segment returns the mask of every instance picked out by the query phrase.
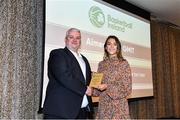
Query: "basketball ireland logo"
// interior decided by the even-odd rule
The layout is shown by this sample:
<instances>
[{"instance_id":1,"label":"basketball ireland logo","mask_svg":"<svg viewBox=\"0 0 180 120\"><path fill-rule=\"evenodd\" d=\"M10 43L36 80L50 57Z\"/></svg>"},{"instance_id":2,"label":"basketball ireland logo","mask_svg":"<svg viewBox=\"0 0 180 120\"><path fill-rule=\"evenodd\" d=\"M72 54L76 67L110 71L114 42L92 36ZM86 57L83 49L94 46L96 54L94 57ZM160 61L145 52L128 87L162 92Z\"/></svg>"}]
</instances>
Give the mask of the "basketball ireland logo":
<instances>
[{"instance_id":1,"label":"basketball ireland logo","mask_svg":"<svg viewBox=\"0 0 180 120\"><path fill-rule=\"evenodd\" d=\"M89 18L92 24L96 27L100 28L104 25L105 21L105 17L102 11L99 7L95 6L92 6L89 11Z\"/></svg>"}]
</instances>

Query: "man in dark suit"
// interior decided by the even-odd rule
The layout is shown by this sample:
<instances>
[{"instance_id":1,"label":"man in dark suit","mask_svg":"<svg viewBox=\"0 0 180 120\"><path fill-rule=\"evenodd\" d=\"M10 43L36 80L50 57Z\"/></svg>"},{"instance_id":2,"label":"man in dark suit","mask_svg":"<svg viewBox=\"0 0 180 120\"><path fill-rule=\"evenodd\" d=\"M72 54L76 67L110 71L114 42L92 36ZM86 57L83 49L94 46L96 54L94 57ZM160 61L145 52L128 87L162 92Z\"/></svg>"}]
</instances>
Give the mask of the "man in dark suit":
<instances>
[{"instance_id":1,"label":"man in dark suit","mask_svg":"<svg viewBox=\"0 0 180 120\"><path fill-rule=\"evenodd\" d=\"M90 66L87 59L77 51L80 47L81 43L81 35L80 30L79 30L75 28L72 28L67 31L66 35L65 40L66 47L63 49L56 49L51 51L50 56L48 62L48 72L49 82L47 87L46 96L43 109L44 117L46 119L67 119L65 118L74 119L84 119L88 118L89 114L92 110L92 101L91 99L92 89L88 86L90 82L91 78L91 71Z\"/></svg>"}]
</instances>

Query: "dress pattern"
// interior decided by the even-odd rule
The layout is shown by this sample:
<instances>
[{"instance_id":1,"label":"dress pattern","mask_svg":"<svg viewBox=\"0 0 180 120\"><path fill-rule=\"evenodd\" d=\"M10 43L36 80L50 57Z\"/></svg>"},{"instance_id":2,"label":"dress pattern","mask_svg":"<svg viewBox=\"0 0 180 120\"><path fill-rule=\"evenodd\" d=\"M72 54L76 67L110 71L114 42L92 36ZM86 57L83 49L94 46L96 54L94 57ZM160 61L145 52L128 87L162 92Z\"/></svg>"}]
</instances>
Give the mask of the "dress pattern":
<instances>
[{"instance_id":1,"label":"dress pattern","mask_svg":"<svg viewBox=\"0 0 180 120\"><path fill-rule=\"evenodd\" d=\"M130 119L128 102L127 99L127 97L131 94L132 90L132 81L131 70L127 60L123 59L119 59L116 57L111 57L113 58L106 59L100 62L98 68L98 72L103 73L103 79L102 83L107 85L108 86L106 90L104 91L100 91L96 89L93 90L93 96L99 96L99 103L98 110L96 118L99 119Z\"/></svg>"}]
</instances>

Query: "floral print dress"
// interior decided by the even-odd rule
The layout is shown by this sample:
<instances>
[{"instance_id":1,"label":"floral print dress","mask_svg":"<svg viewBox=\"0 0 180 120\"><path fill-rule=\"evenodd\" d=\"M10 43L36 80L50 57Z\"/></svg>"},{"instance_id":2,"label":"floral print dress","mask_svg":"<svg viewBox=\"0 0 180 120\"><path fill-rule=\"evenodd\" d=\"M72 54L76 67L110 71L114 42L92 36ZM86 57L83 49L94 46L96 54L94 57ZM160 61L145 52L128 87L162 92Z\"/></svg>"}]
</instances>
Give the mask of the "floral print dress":
<instances>
[{"instance_id":1,"label":"floral print dress","mask_svg":"<svg viewBox=\"0 0 180 120\"><path fill-rule=\"evenodd\" d=\"M131 93L132 89L132 81L131 70L127 60L123 59L119 59L116 57L111 57L113 58L106 59L100 62L98 68L98 72L103 73L103 79L102 84L107 84L107 89L103 91L99 91L96 89L93 90L93 96L99 96L99 103L98 110L96 118L99 119L130 119L129 110L129 108L127 98Z\"/></svg>"}]
</instances>

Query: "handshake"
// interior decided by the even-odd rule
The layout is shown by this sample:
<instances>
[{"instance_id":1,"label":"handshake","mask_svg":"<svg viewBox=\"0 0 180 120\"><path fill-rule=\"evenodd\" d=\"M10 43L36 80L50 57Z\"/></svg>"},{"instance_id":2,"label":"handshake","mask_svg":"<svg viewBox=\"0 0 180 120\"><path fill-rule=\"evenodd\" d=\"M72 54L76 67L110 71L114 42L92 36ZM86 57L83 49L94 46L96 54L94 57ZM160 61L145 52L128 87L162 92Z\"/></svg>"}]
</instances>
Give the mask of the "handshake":
<instances>
[{"instance_id":1,"label":"handshake","mask_svg":"<svg viewBox=\"0 0 180 120\"><path fill-rule=\"evenodd\" d=\"M86 95L91 96L92 96L93 90L93 89L97 89L101 91L103 91L107 89L107 84L101 84L96 87L92 87L88 86L86 91Z\"/></svg>"}]
</instances>

